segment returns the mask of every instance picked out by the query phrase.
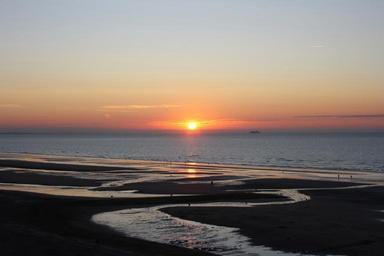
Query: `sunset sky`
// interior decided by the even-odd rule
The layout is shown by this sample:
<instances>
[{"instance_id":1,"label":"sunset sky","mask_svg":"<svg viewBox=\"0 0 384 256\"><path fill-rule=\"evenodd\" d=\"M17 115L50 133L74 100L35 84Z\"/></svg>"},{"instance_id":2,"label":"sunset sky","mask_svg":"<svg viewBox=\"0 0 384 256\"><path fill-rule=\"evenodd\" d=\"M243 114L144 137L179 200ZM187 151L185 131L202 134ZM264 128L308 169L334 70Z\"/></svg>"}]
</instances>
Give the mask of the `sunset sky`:
<instances>
[{"instance_id":1,"label":"sunset sky","mask_svg":"<svg viewBox=\"0 0 384 256\"><path fill-rule=\"evenodd\" d=\"M200 130L274 130L363 129L384 130L384 0L317 0L196 0L78 1L37 1L0 0L0 131L48 129L154 130L164 131L185 129L188 121L195 120Z\"/></svg>"}]
</instances>

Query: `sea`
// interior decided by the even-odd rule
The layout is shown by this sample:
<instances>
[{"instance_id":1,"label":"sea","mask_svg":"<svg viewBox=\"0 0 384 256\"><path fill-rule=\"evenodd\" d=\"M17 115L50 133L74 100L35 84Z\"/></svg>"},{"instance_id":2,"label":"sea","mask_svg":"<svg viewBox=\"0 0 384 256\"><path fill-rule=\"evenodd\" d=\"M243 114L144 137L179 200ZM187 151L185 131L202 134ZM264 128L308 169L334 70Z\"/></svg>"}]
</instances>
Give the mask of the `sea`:
<instances>
[{"instance_id":1,"label":"sea","mask_svg":"<svg viewBox=\"0 0 384 256\"><path fill-rule=\"evenodd\" d=\"M384 133L266 133L257 134L245 133L221 134L74 134L0 134L0 153L28 153L54 155L143 160L213 163L247 165L259 167L274 167L307 168L338 170L356 170L384 172Z\"/></svg>"}]
</instances>

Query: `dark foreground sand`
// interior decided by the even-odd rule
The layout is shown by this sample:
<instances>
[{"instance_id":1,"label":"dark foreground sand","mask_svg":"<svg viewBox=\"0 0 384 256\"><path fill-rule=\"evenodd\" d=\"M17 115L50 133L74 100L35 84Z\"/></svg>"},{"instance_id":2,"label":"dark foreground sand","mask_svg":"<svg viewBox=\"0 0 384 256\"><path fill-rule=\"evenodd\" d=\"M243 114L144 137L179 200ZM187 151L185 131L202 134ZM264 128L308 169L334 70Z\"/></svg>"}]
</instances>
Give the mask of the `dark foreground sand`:
<instances>
[{"instance_id":1,"label":"dark foreground sand","mask_svg":"<svg viewBox=\"0 0 384 256\"><path fill-rule=\"evenodd\" d=\"M251 238L254 244L291 252L308 252L320 255L328 254L384 256L384 187L359 188L338 190L332 190L327 188L348 186L353 183L344 182L278 178L251 179L240 185L211 186L210 182L202 184L189 184L167 181L132 183L113 188L114 190L137 189L141 192L163 194L172 193L187 194L192 192L204 195L179 197L139 198L124 199L120 198L82 198L53 196L24 192L0 191L0 256L22 256L37 255L42 256L117 255L210 255L206 253L126 237L108 228L92 223L89 219L97 213L135 207L144 207L162 204L192 203L192 207L177 207L164 209L164 211L178 217L212 224L238 227L243 234ZM276 195L257 194L242 192L228 192L227 189L308 188L325 188L325 190L314 190L304 192L311 196L311 200L293 204L239 208L201 208L193 207L194 202L231 201L264 202L284 199ZM0 182L23 183L30 180L37 184L90 185L91 180L84 180L63 176L48 176L31 173L17 173L10 168L1 170ZM84 171L112 171L121 167L83 166L70 164L36 163L26 161L2 160L0 166L18 168ZM212 178L202 178L196 181L204 181Z\"/></svg>"},{"instance_id":2,"label":"dark foreground sand","mask_svg":"<svg viewBox=\"0 0 384 256\"><path fill-rule=\"evenodd\" d=\"M47 170L68 171L88 172L103 171L126 170L136 170L136 168L126 168L110 166L91 165L63 163L40 162L34 161L21 160L9 159L0 159L0 167L9 167L18 168L37 169Z\"/></svg>"},{"instance_id":3,"label":"dark foreground sand","mask_svg":"<svg viewBox=\"0 0 384 256\"><path fill-rule=\"evenodd\" d=\"M251 238L256 245L264 245L281 250L295 252L308 252L321 255L328 254L363 256L361 255L380 256L384 255L384 205L384 187L379 187L370 188L337 190L327 190L309 191L305 193L311 196L311 200L294 204L267 206L259 206L251 208L203 208L185 207L167 208L162 211L182 218L207 223L240 228L241 233ZM211 214L214 209L215 214Z\"/></svg>"},{"instance_id":4,"label":"dark foreground sand","mask_svg":"<svg viewBox=\"0 0 384 256\"><path fill-rule=\"evenodd\" d=\"M305 192L311 196L312 200L295 204L267 206L259 206L251 208L210 208L180 207L164 209L168 213L183 218L212 224L239 227L244 235L251 237L253 242L258 245L265 245L276 249L294 252L309 252L321 255L325 253L348 255L383 255L384 245L384 213L377 211L383 209L384 197L384 188L373 188L338 190L324 190ZM205 253L125 237L107 228L94 224L89 220L92 215L100 212L132 207L141 207L154 204L217 201L221 199L221 195L201 196L182 198L122 199L94 199L58 197L20 192L0 191L0 203L3 207L0 212L0 241L1 255L209 255ZM265 201L278 199L274 198L255 197L249 194L232 194L227 196L228 201L244 200Z\"/></svg>"},{"instance_id":5,"label":"dark foreground sand","mask_svg":"<svg viewBox=\"0 0 384 256\"><path fill-rule=\"evenodd\" d=\"M0 211L0 245L1 255L27 256L32 255L56 255L60 256L79 255L160 255L168 256L177 255L211 255L202 252L125 237L105 227L95 224L90 221L91 216L97 213L132 207L142 207L159 204L174 203L217 201L222 199L221 195L203 196L193 196L185 198L176 198L120 199L96 199L61 197L22 192L0 191L0 203L2 207ZM277 196L269 195L233 194L227 196L228 200L266 201L281 199Z\"/></svg>"},{"instance_id":6,"label":"dark foreground sand","mask_svg":"<svg viewBox=\"0 0 384 256\"><path fill-rule=\"evenodd\" d=\"M100 186L102 183L102 181L98 180L70 177L72 176L57 175L43 174L29 172L21 170L2 170L0 173L0 181L3 183L29 184L47 185L56 186L75 186L79 187L96 186Z\"/></svg>"}]
</instances>

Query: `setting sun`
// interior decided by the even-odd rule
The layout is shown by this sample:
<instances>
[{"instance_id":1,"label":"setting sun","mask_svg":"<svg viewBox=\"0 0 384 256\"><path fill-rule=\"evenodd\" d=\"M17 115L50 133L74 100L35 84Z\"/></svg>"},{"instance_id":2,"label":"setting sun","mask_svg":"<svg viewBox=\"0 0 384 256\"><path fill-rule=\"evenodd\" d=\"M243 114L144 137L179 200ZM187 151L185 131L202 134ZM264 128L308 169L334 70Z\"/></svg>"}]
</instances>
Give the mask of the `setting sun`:
<instances>
[{"instance_id":1,"label":"setting sun","mask_svg":"<svg viewBox=\"0 0 384 256\"><path fill-rule=\"evenodd\" d=\"M187 122L187 126L188 130L195 130L199 127L198 126L197 122L193 121L189 121L191 122Z\"/></svg>"}]
</instances>

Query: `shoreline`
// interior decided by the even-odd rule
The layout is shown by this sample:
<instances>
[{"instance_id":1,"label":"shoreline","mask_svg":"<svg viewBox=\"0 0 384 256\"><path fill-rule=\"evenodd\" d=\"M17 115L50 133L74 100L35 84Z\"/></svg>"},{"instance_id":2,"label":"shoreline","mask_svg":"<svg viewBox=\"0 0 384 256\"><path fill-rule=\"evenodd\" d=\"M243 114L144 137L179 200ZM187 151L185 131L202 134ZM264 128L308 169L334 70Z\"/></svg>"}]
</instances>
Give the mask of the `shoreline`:
<instances>
[{"instance_id":1,"label":"shoreline","mask_svg":"<svg viewBox=\"0 0 384 256\"><path fill-rule=\"evenodd\" d=\"M196 165L200 167L224 167L244 169L251 169L249 170L257 169L262 170L281 171L310 172L324 172L335 173L339 172L346 173L350 172L353 173L359 172L378 173L382 173L384 174L382 170L364 169L332 168L310 167L277 166L244 164L238 163L230 163L208 162L182 161L175 161L155 160L145 159L123 158L104 157L98 156L98 157L83 155L85 156L77 155L69 155L51 154L20 152L2 152L0 155L0 159L2 159L4 155L8 155L18 157L22 156L41 157L46 157L50 158L54 157L69 158L78 159L76 160L87 159L99 160L123 161L127 163L133 164L135 163L140 164L145 163L143 164L178 165Z\"/></svg>"}]
</instances>

